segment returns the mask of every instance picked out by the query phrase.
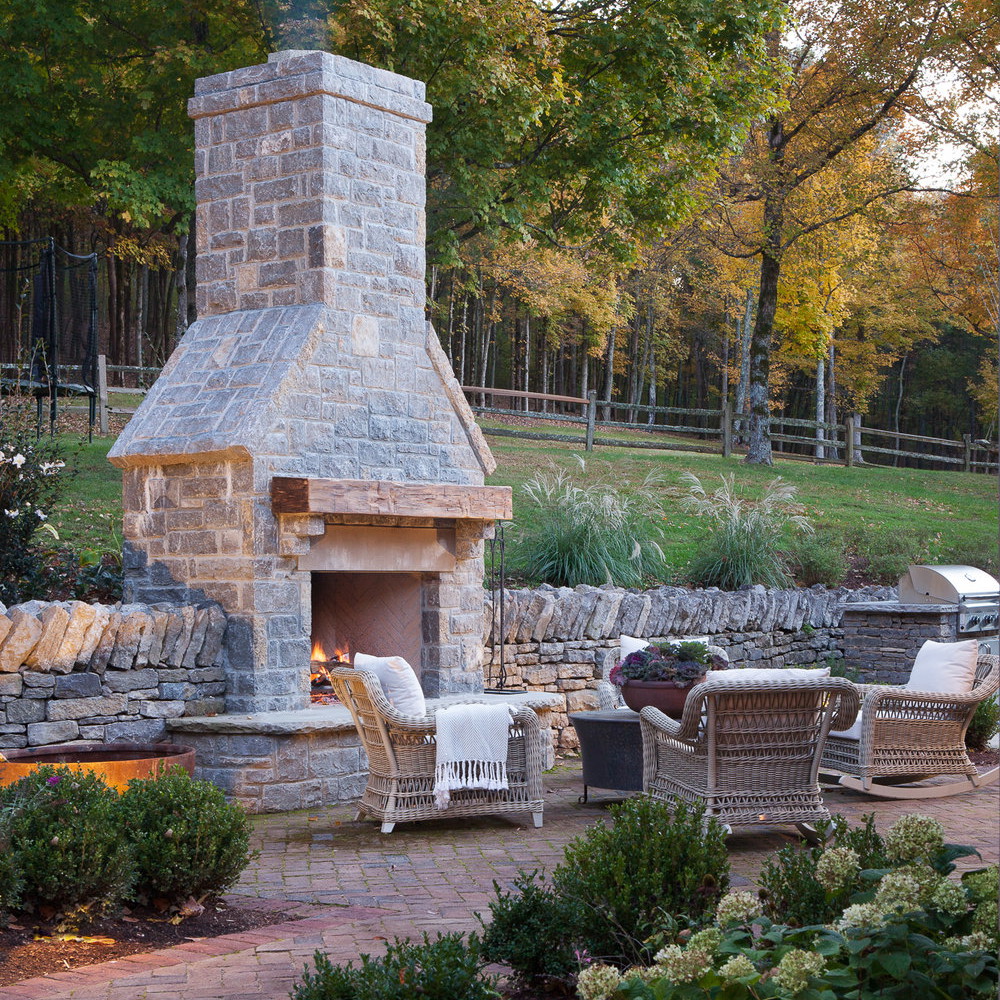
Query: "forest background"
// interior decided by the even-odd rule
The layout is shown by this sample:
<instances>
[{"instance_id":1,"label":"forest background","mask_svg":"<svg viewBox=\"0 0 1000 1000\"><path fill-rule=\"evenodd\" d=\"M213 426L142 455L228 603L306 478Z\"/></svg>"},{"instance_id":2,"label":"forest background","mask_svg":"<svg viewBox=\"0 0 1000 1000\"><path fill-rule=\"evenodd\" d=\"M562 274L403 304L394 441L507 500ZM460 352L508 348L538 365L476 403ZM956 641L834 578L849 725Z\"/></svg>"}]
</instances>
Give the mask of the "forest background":
<instances>
[{"instance_id":1,"label":"forest background","mask_svg":"<svg viewBox=\"0 0 1000 1000\"><path fill-rule=\"evenodd\" d=\"M1000 127L1000 9L990 0L793 0L617 0L298 0L9 0L0 11L0 224L6 244L0 247L0 361L12 360L25 346L17 321L18 276L38 250L15 242L47 236L72 253L100 255L101 350L113 364L162 364L194 317L193 131L185 110L197 77L263 61L280 48L322 48L424 80L435 118L427 131L428 308L460 383L482 385L663 405L716 407L725 398L750 419L749 461L770 464L769 414L837 421L849 410L867 414L866 424L912 433L997 439L998 223L998 134Z\"/></svg>"}]
</instances>

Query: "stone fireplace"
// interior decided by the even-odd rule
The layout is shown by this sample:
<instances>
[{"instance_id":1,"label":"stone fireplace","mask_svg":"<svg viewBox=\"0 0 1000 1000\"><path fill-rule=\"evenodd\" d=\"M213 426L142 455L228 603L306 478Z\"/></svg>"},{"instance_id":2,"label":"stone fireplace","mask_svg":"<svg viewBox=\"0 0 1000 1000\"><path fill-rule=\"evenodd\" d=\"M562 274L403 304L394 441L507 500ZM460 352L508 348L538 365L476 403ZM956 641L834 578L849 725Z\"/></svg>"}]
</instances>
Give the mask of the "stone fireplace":
<instances>
[{"instance_id":1,"label":"stone fireplace","mask_svg":"<svg viewBox=\"0 0 1000 1000\"><path fill-rule=\"evenodd\" d=\"M430 697L482 690L483 544L496 518L511 517L510 489L483 486L495 464L424 312L424 134L431 115L422 83L322 52L277 52L267 63L199 80L189 107L196 136L198 317L109 455L124 472L126 599L151 603L217 601L228 613L225 658L229 714L300 710L308 706L310 663L315 646L406 655Z\"/></svg>"}]
</instances>

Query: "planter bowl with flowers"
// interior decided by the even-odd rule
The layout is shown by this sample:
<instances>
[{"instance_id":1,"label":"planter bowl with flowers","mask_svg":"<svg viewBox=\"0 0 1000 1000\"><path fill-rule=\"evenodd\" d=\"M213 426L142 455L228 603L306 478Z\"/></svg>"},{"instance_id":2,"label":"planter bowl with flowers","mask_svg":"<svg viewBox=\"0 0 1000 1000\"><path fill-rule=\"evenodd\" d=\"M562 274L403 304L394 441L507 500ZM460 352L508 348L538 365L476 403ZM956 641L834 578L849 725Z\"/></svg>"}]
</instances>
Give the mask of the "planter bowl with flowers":
<instances>
[{"instance_id":1,"label":"planter bowl with flowers","mask_svg":"<svg viewBox=\"0 0 1000 1000\"><path fill-rule=\"evenodd\" d=\"M725 659L712 653L705 643L698 641L668 641L652 644L629 654L613 667L609 676L610 681L620 687L625 704L636 712L647 706L656 707L672 718L681 718L688 691L695 685L704 681L708 671L728 668Z\"/></svg>"}]
</instances>

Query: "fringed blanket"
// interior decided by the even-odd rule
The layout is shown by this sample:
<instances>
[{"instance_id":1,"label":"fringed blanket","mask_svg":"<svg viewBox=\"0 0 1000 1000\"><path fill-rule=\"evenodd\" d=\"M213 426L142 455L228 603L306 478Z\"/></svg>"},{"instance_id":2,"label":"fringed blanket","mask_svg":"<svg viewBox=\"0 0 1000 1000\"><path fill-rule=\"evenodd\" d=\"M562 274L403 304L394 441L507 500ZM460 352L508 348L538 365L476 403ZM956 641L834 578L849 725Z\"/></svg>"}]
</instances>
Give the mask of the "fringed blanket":
<instances>
[{"instance_id":1,"label":"fringed blanket","mask_svg":"<svg viewBox=\"0 0 1000 1000\"><path fill-rule=\"evenodd\" d=\"M436 758L434 793L436 808L443 809L449 805L451 791L463 789L503 790L508 788L506 765L509 730L512 714L508 704L459 704L440 709L436 713Z\"/></svg>"}]
</instances>

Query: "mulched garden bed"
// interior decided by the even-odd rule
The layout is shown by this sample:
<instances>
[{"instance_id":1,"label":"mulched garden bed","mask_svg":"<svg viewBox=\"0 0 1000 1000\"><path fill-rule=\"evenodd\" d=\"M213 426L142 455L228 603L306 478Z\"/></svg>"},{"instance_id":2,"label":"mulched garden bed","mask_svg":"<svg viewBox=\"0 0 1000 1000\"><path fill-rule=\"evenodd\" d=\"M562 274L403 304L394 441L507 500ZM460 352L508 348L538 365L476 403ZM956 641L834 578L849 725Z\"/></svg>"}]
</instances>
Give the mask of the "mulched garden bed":
<instances>
[{"instance_id":1,"label":"mulched garden bed","mask_svg":"<svg viewBox=\"0 0 1000 1000\"><path fill-rule=\"evenodd\" d=\"M165 915L137 911L112 919L96 920L76 933L60 934L53 926L27 919L12 919L5 928L0 925L0 987L52 972L71 970L136 954L167 948L197 939L207 939L250 930L296 918L289 904L265 908L220 904L213 908L206 907L203 913L173 925Z\"/></svg>"}]
</instances>

